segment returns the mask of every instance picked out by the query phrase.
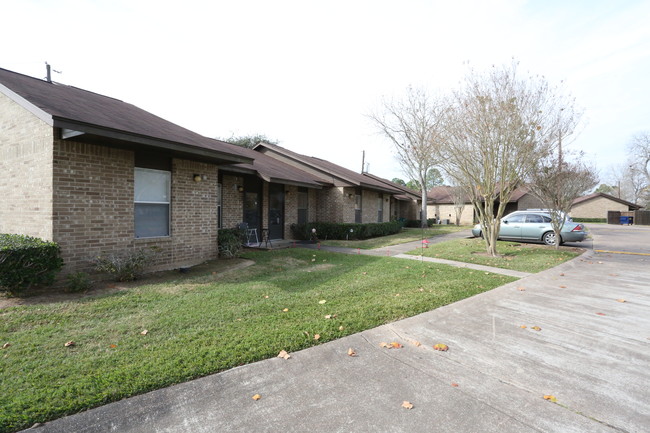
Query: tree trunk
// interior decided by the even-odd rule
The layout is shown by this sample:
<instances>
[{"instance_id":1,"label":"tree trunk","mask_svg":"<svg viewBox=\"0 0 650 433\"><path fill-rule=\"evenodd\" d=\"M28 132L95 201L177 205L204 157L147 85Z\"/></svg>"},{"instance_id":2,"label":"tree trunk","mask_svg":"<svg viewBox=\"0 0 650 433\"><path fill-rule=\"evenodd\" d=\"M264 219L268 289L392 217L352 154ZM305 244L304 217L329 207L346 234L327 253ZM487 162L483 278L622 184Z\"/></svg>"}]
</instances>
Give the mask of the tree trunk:
<instances>
[{"instance_id":1,"label":"tree trunk","mask_svg":"<svg viewBox=\"0 0 650 433\"><path fill-rule=\"evenodd\" d=\"M422 200L421 210L420 214L421 222L421 228L426 228L428 227L427 218L427 197L426 184L425 186L421 186ZM424 185L424 182L420 183Z\"/></svg>"}]
</instances>

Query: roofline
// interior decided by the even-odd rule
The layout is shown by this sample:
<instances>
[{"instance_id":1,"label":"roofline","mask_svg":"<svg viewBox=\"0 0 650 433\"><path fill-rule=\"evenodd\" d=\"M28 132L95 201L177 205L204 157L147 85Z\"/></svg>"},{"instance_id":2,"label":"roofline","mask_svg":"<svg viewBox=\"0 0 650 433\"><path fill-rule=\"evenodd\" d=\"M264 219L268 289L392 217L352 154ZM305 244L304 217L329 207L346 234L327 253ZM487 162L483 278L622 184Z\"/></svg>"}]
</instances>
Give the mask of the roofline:
<instances>
[{"instance_id":1,"label":"roofline","mask_svg":"<svg viewBox=\"0 0 650 433\"><path fill-rule=\"evenodd\" d=\"M579 204L590 200L595 198L600 197L606 198L628 206L629 207L634 207L638 210L644 207L620 198L618 198L606 193L598 192L596 193L589 194L585 196L579 197L576 200L583 199L577 202L574 199L574 204Z\"/></svg>"},{"instance_id":2,"label":"roofline","mask_svg":"<svg viewBox=\"0 0 650 433\"><path fill-rule=\"evenodd\" d=\"M7 87L0 83L0 92L4 93L8 97L16 103L49 125L54 127L53 122L54 124L53 116L42 109L33 104L23 97L13 91Z\"/></svg>"}]
</instances>

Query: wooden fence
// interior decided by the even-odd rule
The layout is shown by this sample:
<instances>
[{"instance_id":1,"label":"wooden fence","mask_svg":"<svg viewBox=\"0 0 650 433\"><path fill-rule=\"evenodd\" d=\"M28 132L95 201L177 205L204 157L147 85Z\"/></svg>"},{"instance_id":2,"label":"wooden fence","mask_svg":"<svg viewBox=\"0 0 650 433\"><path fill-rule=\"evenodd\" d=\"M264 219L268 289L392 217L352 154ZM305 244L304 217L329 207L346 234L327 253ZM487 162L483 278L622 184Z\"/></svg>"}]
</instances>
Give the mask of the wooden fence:
<instances>
[{"instance_id":1,"label":"wooden fence","mask_svg":"<svg viewBox=\"0 0 650 433\"><path fill-rule=\"evenodd\" d=\"M607 218L607 224L621 224L621 217L629 217L633 218L632 223L635 225L650 225L650 211L646 210L639 210L635 211L626 212L614 211L608 211Z\"/></svg>"}]
</instances>

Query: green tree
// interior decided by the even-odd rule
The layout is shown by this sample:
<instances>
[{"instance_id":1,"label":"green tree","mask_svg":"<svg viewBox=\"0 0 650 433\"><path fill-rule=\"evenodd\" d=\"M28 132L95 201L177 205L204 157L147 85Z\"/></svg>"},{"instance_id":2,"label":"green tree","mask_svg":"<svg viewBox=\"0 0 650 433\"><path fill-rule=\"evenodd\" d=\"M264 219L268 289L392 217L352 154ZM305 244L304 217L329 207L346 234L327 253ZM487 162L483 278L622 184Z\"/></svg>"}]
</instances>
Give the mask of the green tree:
<instances>
[{"instance_id":1,"label":"green tree","mask_svg":"<svg viewBox=\"0 0 650 433\"><path fill-rule=\"evenodd\" d=\"M402 186L406 186L407 185L405 181L403 179L399 178L393 178L392 181L394 183Z\"/></svg>"},{"instance_id":2,"label":"green tree","mask_svg":"<svg viewBox=\"0 0 650 433\"><path fill-rule=\"evenodd\" d=\"M616 189L616 187L602 183L597 187L594 192L598 193L613 194L615 193Z\"/></svg>"},{"instance_id":3,"label":"green tree","mask_svg":"<svg viewBox=\"0 0 650 433\"><path fill-rule=\"evenodd\" d=\"M251 149L261 142L272 144L278 144L278 141L267 138L264 134L256 134L255 135L233 136L227 139L221 139L221 140L232 144Z\"/></svg>"}]
</instances>

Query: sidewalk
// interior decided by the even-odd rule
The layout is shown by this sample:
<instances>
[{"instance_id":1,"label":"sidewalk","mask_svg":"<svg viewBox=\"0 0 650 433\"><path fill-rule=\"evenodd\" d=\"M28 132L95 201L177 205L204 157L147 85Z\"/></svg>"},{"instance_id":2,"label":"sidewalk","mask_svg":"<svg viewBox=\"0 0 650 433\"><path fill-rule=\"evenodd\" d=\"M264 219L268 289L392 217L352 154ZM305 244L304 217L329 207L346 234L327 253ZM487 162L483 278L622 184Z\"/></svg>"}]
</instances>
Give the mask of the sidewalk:
<instances>
[{"instance_id":1,"label":"sidewalk","mask_svg":"<svg viewBox=\"0 0 650 433\"><path fill-rule=\"evenodd\" d=\"M310 243L304 243L296 244L297 247L313 249L318 249L326 251L348 254L356 254L376 256L388 256L397 258L430 262L444 264L459 267L472 269L520 278L525 277L532 274L524 272L491 267L487 266L421 256L417 255L409 255L405 253L423 248L423 241L419 240L402 244L368 250L352 248L336 247ZM468 232L464 231L426 238L428 245L430 245L450 240L468 238Z\"/></svg>"},{"instance_id":2,"label":"sidewalk","mask_svg":"<svg viewBox=\"0 0 650 433\"><path fill-rule=\"evenodd\" d=\"M650 381L647 361L650 357L650 279L647 258L588 253L562 265L432 311L291 354L291 359L273 358L113 403L48 423L32 431L43 433L164 432L307 432L502 433L578 432L641 433L650 425L647 385ZM445 343L450 349L443 353L432 348L436 343ZM387 349L381 343L401 343L403 348ZM414 406L410 409L403 407L404 401ZM351 347L357 356L347 355Z\"/></svg>"}]
</instances>

